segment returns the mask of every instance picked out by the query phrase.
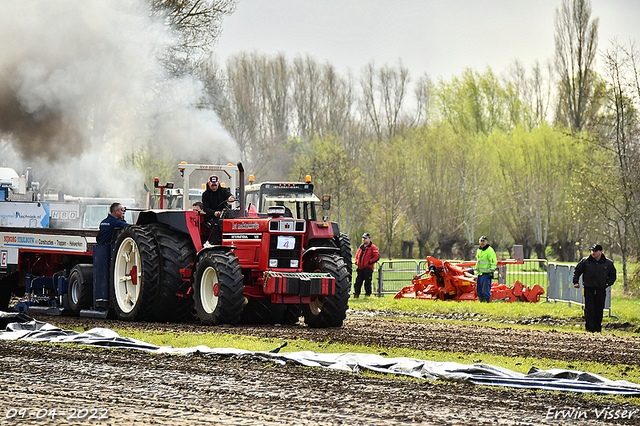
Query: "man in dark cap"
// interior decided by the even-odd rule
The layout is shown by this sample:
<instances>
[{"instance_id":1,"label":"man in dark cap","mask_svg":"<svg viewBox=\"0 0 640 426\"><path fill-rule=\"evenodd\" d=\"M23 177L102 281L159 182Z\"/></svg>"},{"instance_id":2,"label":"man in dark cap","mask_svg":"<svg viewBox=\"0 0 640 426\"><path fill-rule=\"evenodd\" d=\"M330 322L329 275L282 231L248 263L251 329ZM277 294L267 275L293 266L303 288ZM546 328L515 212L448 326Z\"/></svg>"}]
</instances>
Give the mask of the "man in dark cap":
<instances>
[{"instance_id":1,"label":"man in dark cap","mask_svg":"<svg viewBox=\"0 0 640 426\"><path fill-rule=\"evenodd\" d=\"M584 301L585 327L588 332L600 332L606 296L607 287L612 286L616 279L616 269L612 261L603 255L603 247L599 244L594 244L591 248L591 255L583 258L577 264L573 277L574 288L579 288L579 280L582 275Z\"/></svg>"},{"instance_id":2,"label":"man in dark cap","mask_svg":"<svg viewBox=\"0 0 640 426\"><path fill-rule=\"evenodd\" d=\"M230 203L234 201L234 197L231 194L229 189L220 186L220 181L217 175L211 175L208 179L207 184L207 188L202 195L202 202L205 215L205 223L209 224L212 228L212 232L209 240L214 244L218 243L221 236L221 230L218 225L218 220L222 213L223 207L226 202Z\"/></svg>"},{"instance_id":3,"label":"man in dark cap","mask_svg":"<svg viewBox=\"0 0 640 426\"><path fill-rule=\"evenodd\" d=\"M356 280L354 284L354 298L358 298L360 294L363 282L364 282L365 292L365 296L371 296L372 292L372 278L374 265L379 259L379 250L372 242L370 233L364 233L362 237L362 244L360 245L356 254L356 261L357 273Z\"/></svg>"}]
</instances>

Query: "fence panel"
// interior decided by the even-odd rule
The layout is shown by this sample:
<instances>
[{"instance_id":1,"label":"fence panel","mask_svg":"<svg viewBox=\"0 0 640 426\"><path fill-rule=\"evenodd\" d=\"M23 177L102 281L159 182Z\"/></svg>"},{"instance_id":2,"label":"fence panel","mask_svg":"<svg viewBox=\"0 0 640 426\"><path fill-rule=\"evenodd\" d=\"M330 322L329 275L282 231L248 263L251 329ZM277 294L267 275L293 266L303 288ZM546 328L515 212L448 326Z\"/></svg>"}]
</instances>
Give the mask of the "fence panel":
<instances>
[{"instance_id":1,"label":"fence panel","mask_svg":"<svg viewBox=\"0 0 640 426\"><path fill-rule=\"evenodd\" d=\"M517 281L520 281L525 287L532 288L537 285L544 289L547 287L547 271L548 267L546 259L524 259L522 264L507 264L499 267L498 281L500 284L504 284L510 287Z\"/></svg>"},{"instance_id":2,"label":"fence panel","mask_svg":"<svg viewBox=\"0 0 640 426\"><path fill-rule=\"evenodd\" d=\"M549 284L547 288L547 295L548 301L555 301L571 303L575 303L579 305L584 305L584 297L582 285L582 277L579 278L580 288L576 289L573 285L572 281L575 268L574 266L551 263L549 266ZM608 310L608 315L612 317L611 302L611 287L608 287L604 310Z\"/></svg>"},{"instance_id":3,"label":"fence panel","mask_svg":"<svg viewBox=\"0 0 640 426\"><path fill-rule=\"evenodd\" d=\"M385 294L391 293L395 294L403 288L410 285L412 280L416 274L420 273L418 260L390 260L381 262L379 268L374 273L374 279L377 284L377 294L381 297Z\"/></svg>"}]
</instances>

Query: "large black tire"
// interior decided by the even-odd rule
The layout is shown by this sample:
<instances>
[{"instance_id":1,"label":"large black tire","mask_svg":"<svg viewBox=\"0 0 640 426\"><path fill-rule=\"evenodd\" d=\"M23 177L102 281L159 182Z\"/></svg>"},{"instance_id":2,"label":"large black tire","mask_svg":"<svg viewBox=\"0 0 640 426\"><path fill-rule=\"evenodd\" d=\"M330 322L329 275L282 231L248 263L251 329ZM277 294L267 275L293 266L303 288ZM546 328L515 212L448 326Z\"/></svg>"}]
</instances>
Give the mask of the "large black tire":
<instances>
[{"instance_id":1,"label":"large black tire","mask_svg":"<svg viewBox=\"0 0 640 426\"><path fill-rule=\"evenodd\" d=\"M0 311L13 311L9 309L9 303L11 302L12 294L12 288L9 284L2 283L0 286Z\"/></svg>"},{"instance_id":2,"label":"large black tire","mask_svg":"<svg viewBox=\"0 0 640 426\"><path fill-rule=\"evenodd\" d=\"M78 264L73 267L69 274L67 294L63 295L63 304L64 308L69 310L73 315L78 316L81 310L92 307L93 297L93 265L89 264Z\"/></svg>"},{"instance_id":3,"label":"large black tire","mask_svg":"<svg viewBox=\"0 0 640 426\"><path fill-rule=\"evenodd\" d=\"M241 321L244 324L257 324L261 325L272 324L282 324L282 321L287 305L283 304L277 304L271 303L270 299L266 298L257 298L251 297L242 312Z\"/></svg>"},{"instance_id":4,"label":"large black tire","mask_svg":"<svg viewBox=\"0 0 640 426\"><path fill-rule=\"evenodd\" d=\"M341 257L336 255L319 254L307 260L303 264L303 269L307 272L318 272L329 273L335 278L336 286L336 294L332 296L326 296L313 299L309 305L303 305L303 311L305 322L309 327L314 328L341 327L346 316L346 312L348 308L349 291L351 284L345 263Z\"/></svg>"},{"instance_id":5,"label":"large black tire","mask_svg":"<svg viewBox=\"0 0 640 426\"><path fill-rule=\"evenodd\" d=\"M345 264L346 265L350 284L352 279L353 263L352 251L350 239L348 235L344 233L340 233L337 239L337 244L340 251L340 256L342 257Z\"/></svg>"},{"instance_id":6,"label":"large black tire","mask_svg":"<svg viewBox=\"0 0 640 426\"><path fill-rule=\"evenodd\" d=\"M290 325L297 324L300 318L303 314L302 309L299 305L295 305L287 304L284 312L282 317L281 324L286 325Z\"/></svg>"},{"instance_id":7,"label":"large black tire","mask_svg":"<svg viewBox=\"0 0 640 426\"><path fill-rule=\"evenodd\" d=\"M111 265L111 290L112 306L118 319L128 321L155 321L159 319L157 302L158 298L160 256L157 243L155 238L148 228L135 225L125 227L116 240Z\"/></svg>"},{"instance_id":8,"label":"large black tire","mask_svg":"<svg viewBox=\"0 0 640 426\"><path fill-rule=\"evenodd\" d=\"M237 257L229 252L221 252L208 250L200 255L195 268L195 278L193 283L195 308L198 317L203 325L235 324L240 321L245 300L242 270Z\"/></svg>"},{"instance_id":9,"label":"large black tire","mask_svg":"<svg viewBox=\"0 0 640 426\"><path fill-rule=\"evenodd\" d=\"M158 317L159 321L176 322L182 322L192 318L193 300L189 297L182 297L177 294L186 295L191 284L182 280L181 269L188 268L195 258L196 251L190 236L176 232L161 224L154 224L150 228L156 239L160 255L159 283L157 304L158 308Z\"/></svg>"}]
</instances>

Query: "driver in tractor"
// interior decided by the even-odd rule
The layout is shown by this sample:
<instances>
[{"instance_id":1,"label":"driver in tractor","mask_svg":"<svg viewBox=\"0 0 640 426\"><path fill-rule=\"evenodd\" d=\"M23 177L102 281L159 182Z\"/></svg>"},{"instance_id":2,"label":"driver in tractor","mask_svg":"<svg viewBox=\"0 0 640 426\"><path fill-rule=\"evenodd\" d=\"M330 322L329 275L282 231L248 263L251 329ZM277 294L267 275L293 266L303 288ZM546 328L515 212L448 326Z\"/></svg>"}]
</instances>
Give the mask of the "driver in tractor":
<instances>
[{"instance_id":1,"label":"driver in tractor","mask_svg":"<svg viewBox=\"0 0 640 426\"><path fill-rule=\"evenodd\" d=\"M220 181L218 175L211 175L208 180L207 184L207 188L202 195L202 202L205 215L205 224L212 230L207 240L212 244L219 244L221 241L222 231L219 219L226 204L235 201L229 189L220 186Z\"/></svg>"}]
</instances>

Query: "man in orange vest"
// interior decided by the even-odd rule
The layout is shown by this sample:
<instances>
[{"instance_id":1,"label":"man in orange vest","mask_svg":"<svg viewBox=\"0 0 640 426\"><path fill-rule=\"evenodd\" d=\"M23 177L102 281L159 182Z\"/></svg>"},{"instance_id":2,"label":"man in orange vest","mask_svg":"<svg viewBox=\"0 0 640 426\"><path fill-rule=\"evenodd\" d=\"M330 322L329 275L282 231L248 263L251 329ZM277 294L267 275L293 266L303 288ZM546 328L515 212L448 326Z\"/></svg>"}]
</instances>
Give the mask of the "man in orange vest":
<instances>
[{"instance_id":1,"label":"man in orange vest","mask_svg":"<svg viewBox=\"0 0 640 426\"><path fill-rule=\"evenodd\" d=\"M357 277L354 286L354 298L358 298L360 294L363 282L364 282L365 292L365 296L371 296L372 290L372 280L374 265L379 259L379 249L371 241L371 235L368 233L364 233L362 237L363 242L358 249L356 256Z\"/></svg>"}]
</instances>

